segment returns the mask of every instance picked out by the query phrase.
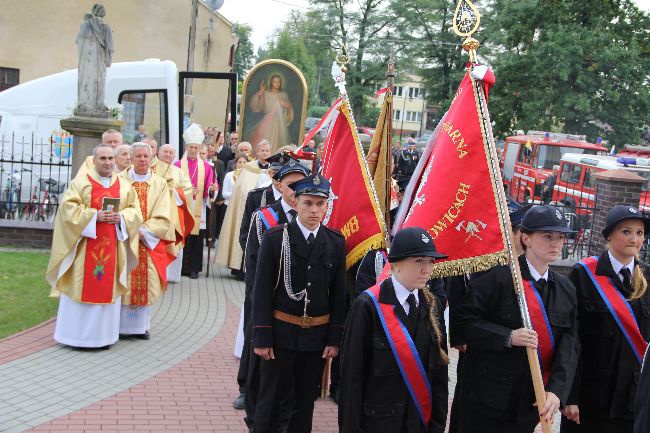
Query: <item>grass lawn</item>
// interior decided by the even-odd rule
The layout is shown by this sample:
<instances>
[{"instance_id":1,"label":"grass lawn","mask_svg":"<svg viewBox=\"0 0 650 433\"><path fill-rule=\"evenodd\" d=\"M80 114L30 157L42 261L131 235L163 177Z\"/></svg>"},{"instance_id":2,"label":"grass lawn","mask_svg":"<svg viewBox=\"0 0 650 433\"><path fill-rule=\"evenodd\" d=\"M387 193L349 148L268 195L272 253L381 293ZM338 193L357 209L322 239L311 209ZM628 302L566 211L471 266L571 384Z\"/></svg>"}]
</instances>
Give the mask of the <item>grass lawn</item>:
<instances>
[{"instance_id":1,"label":"grass lawn","mask_svg":"<svg viewBox=\"0 0 650 433\"><path fill-rule=\"evenodd\" d=\"M58 299L49 297L49 287L45 280L45 275L49 257L49 253L25 252L0 252L0 339L38 324L56 315L58 304Z\"/></svg>"}]
</instances>

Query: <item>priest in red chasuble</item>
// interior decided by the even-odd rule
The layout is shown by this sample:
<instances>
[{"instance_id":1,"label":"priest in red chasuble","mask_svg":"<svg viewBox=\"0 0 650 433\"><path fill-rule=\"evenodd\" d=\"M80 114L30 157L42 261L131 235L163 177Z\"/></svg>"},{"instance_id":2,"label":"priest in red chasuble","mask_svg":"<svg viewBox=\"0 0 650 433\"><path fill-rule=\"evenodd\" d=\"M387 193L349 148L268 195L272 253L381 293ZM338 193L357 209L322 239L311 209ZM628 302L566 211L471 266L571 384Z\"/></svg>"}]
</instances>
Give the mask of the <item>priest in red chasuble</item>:
<instances>
[{"instance_id":1,"label":"priest in red chasuble","mask_svg":"<svg viewBox=\"0 0 650 433\"><path fill-rule=\"evenodd\" d=\"M175 152L174 147L170 144L165 144L159 148L157 162L152 163L152 170L167 181L168 187L172 195L172 220L174 224L176 239L174 243L169 245L168 250L177 258L167 267L167 276L168 282L179 282L181 277L181 272L184 242L194 228L194 220L192 214L192 210L194 202L192 198L193 194L193 189L188 174L181 169L173 165L175 157Z\"/></svg>"},{"instance_id":2,"label":"priest in red chasuble","mask_svg":"<svg viewBox=\"0 0 650 433\"><path fill-rule=\"evenodd\" d=\"M137 264L138 242L138 232L142 223L142 215L139 207L136 193L128 182L113 173L114 163L112 146L100 145L93 150L93 166L86 174L73 179L64 194L56 216L53 235L52 250L45 279L52 287L50 296L60 298L54 338L59 343L74 347L89 348L107 348L119 339L121 297L127 292L127 274Z\"/></svg>"},{"instance_id":3,"label":"priest in red chasuble","mask_svg":"<svg viewBox=\"0 0 650 433\"><path fill-rule=\"evenodd\" d=\"M183 135L186 147L185 152L181 160L177 161L174 165L187 173L192 183L194 203L192 209L195 225L190 235L186 240L183 254L182 275L186 275L193 279L198 279L198 274L202 271L203 253L203 240L204 232L200 229L205 229L206 213L206 206L210 206L209 193L216 190L217 186L214 182L213 170L209 164L199 157L199 150L205 136L200 126L192 123L185 131Z\"/></svg>"},{"instance_id":4,"label":"priest in red chasuble","mask_svg":"<svg viewBox=\"0 0 650 433\"><path fill-rule=\"evenodd\" d=\"M152 151L148 144L137 142L131 145L131 158L134 166L119 175L136 190L143 219L143 223L139 231L138 262L136 267L130 272L128 280L128 291L122 298L122 304L120 322L120 334L124 336L136 336L143 339L149 339L151 307L167 288L166 268L176 258L168 251L167 246L175 241L175 233L172 218L172 198L165 179L152 172L150 166Z\"/></svg>"}]
</instances>

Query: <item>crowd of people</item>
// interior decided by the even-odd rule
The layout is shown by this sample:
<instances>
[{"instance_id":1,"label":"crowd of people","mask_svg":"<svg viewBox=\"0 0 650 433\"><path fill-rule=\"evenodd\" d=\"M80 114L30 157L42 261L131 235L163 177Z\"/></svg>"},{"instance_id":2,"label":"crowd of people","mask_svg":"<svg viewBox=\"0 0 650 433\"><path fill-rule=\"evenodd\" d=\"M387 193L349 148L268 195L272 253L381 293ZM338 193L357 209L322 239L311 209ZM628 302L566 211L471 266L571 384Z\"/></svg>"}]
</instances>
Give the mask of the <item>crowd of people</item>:
<instances>
[{"instance_id":1,"label":"crowd of people","mask_svg":"<svg viewBox=\"0 0 650 433\"><path fill-rule=\"evenodd\" d=\"M216 247L215 262L245 282L245 297L241 319L242 335L238 381L241 393L233 405L245 411L245 420L252 433L311 432L315 399L320 395L324 370L331 369L330 397L338 403L340 432L444 432L449 419L449 432L532 433L541 418L550 422L558 411L563 414L561 432L647 433L650 423L650 373L641 369L650 335L650 296L638 258L650 221L634 207L616 206L609 212L602 236L608 241L607 252L579 261L566 277L552 269L570 232L560 211L551 206L518 207L511 212L512 235L525 290L517 294L509 267L498 266L487 271L442 279L430 279L433 263L447 257L425 228L411 227L396 231L389 250L373 249L347 271L345 237L321 223L328 206L330 182L318 172L323 149L312 142L298 153L293 145L272 153L273 144L263 139L254 146L216 129L192 125L184 133L185 153L177 160L174 147L145 136L131 145L123 145L120 132L108 131L77 173L63 197L55 222L53 248L46 276L60 302L54 339L62 344L82 349L107 348L121 338L150 339L150 308L172 282L185 275L194 280L203 271L204 249ZM394 147L395 175L403 189L420 159L414 140ZM546 403L537 407L526 351L530 348L539 353ZM453 404L448 414L448 380L449 346L460 352ZM314 162L299 158L307 151L316 153ZM445 324L444 312L449 307L449 330ZM531 316L522 317L522 302Z\"/></svg>"}]
</instances>

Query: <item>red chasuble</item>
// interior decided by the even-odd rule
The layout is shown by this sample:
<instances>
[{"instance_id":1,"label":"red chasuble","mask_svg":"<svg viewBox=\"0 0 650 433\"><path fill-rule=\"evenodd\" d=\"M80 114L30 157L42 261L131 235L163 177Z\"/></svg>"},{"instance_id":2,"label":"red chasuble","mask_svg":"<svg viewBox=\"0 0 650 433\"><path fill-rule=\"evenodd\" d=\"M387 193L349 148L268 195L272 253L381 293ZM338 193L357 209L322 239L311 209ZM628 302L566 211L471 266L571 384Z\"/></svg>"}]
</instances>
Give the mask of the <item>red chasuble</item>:
<instances>
[{"instance_id":1,"label":"red chasuble","mask_svg":"<svg viewBox=\"0 0 650 433\"><path fill-rule=\"evenodd\" d=\"M96 239L86 238L86 253L84 261L84 273L81 303L102 304L109 304L113 302L113 294L116 263L117 235L115 225L104 222L96 222ZM118 178L110 188L105 188L88 176L91 186L91 207L98 210L102 210L102 202L104 197L115 198L120 198L120 183Z\"/></svg>"},{"instance_id":2,"label":"red chasuble","mask_svg":"<svg viewBox=\"0 0 650 433\"><path fill-rule=\"evenodd\" d=\"M165 248L166 242L160 240L153 250L148 249L143 242L139 242L138 257L138 264L131 272L130 300L130 304L134 306L145 306L149 305L148 292L148 278L149 274L148 259L150 256L161 282L162 290L166 289L167 285L166 268L175 258L168 253ZM134 182L132 185L136 192L138 197L142 215L146 218L147 212L147 201L149 184L145 182Z\"/></svg>"}]
</instances>

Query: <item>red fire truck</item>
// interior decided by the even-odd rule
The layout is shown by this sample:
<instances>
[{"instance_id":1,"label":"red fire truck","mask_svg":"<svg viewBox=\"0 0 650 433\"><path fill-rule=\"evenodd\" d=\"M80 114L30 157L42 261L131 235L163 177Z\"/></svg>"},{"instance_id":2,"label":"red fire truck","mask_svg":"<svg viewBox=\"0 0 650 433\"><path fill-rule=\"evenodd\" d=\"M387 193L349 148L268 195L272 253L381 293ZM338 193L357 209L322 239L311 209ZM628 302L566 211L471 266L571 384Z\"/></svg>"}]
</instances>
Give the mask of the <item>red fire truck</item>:
<instances>
[{"instance_id":1,"label":"red fire truck","mask_svg":"<svg viewBox=\"0 0 650 433\"><path fill-rule=\"evenodd\" d=\"M560 165L560 172L554 188L552 200L567 204L575 209L575 213L581 215L587 215L593 212L595 196L595 181L593 174L601 171L617 169L629 170L646 179L650 179L650 159L631 157L627 156L591 155L572 153L566 153L562 158ZM650 195L647 181L642 187L641 197L639 206L642 211L650 211Z\"/></svg>"},{"instance_id":2,"label":"red fire truck","mask_svg":"<svg viewBox=\"0 0 650 433\"><path fill-rule=\"evenodd\" d=\"M512 198L521 203L541 203L542 197L542 183L551 173L554 165L560 165L561 158L566 153L580 153L584 155L607 155L607 149L601 145L601 139L596 143L587 142L584 135L575 135L537 131L530 131L526 134L522 134L506 137L504 150L501 157L502 174L505 186Z\"/></svg>"}]
</instances>

